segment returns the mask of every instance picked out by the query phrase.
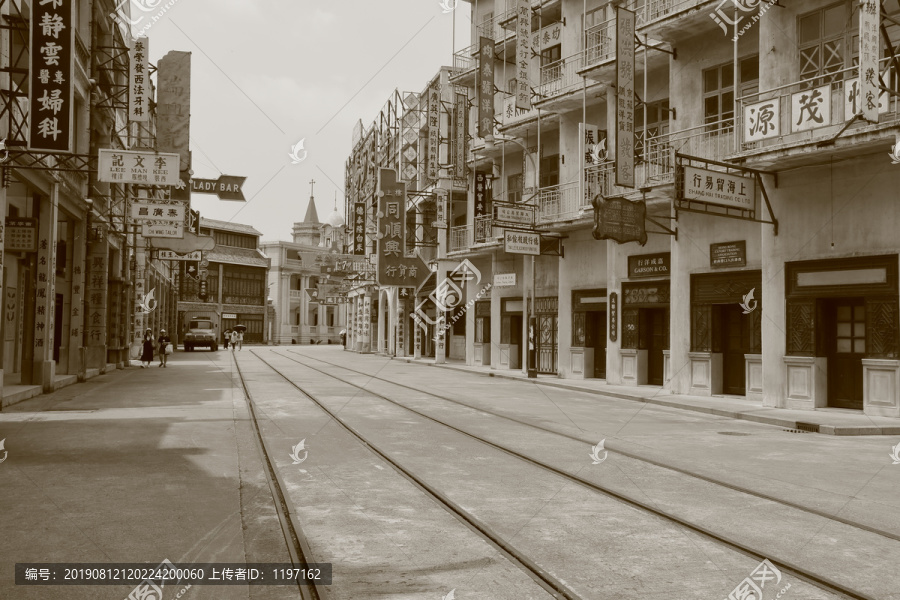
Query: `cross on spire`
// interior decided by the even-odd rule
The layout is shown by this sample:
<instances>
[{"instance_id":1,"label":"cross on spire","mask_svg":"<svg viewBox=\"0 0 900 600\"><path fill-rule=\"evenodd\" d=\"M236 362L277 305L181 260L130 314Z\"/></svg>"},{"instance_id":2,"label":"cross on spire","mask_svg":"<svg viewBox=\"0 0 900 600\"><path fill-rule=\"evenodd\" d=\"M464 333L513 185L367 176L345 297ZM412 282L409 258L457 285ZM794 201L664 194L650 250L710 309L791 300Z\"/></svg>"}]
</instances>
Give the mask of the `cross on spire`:
<instances>
[{"instance_id":1,"label":"cross on spire","mask_svg":"<svg viewBox=\"0 0 900 600\"><path fill-rule=\"evenodd\" d=\"M314 186L316 182L313 178L310 182L311 188L311 197L315 196L314 195Z\"/></svg>"}]
</instances>

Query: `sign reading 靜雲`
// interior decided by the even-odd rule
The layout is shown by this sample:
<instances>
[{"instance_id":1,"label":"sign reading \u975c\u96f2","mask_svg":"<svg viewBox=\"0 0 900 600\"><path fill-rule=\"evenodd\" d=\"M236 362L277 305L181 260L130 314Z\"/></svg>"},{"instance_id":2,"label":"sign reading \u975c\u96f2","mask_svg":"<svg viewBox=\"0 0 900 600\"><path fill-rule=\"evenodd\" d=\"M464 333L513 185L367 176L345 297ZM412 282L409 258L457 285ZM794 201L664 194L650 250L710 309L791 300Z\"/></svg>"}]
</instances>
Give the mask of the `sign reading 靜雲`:
<instances>
[{"instance_id":1,"label":"sign reading \u975c\u96f2","mask_svg":"<svg viewBox=\"0 0 900 600\"><path fill-rule=\"evenodd\" d=\"M179 181L179 169L180 163L178 154L158 153L150 151L135 151L104 149L98 149L98 180L103 182L128 184L132 183L150 185L177 185Z\"/></svg>"},{"instance_id":2,"label":"sign reading \u975c\u96f2","mask_svg":"<svg viewBox=\"0 0 900 600\"><path fill-rule=\"evenodd\" d=\"M650 277L659 276L667 276L670 272L670 262L671 252L642 255L634 255L628 257L628 273L630 278Z\"/></svg>"},{"instance_id":3,"label":"sign reading \u975c\u96f2","mask_svg":"<svg viewBox=\"0 0 900 600\"><path fill-rule=\"evenodd\" d=\"M683 185L683 200L700 201L725 207L751 211L755 209L755 181L750 177L735 175L717 171L689 166L685 166L682 179Z\"/></svg>"},{"instance_id":4,"label":"sign reading \u975c\u96f2","mask_svg":"<svg viewBox=\"0 0 900 600\"><path fill-rule=\"evenodd\" d=\"M746 240L729 242L715 243L710 245L710 267L741 267L746 266Z\"/></svg>"},{"instance_id":5,"label":"sign reading \u975c\u96f2","mask_svg":"<svg viewBox=\"0 0 900 600\"><path fill-rule=\"evenodd\" d=\"M540 237L540 233L533 233L508 230L504 230L504 246L505 252L512 254L517 254L540 255L541 251Z\"/></svg>"},{"instance_id":6,"label":"sign reading \u975c\u96f2","mask_svg":"<svg viewBox=\"0 0 900 600\"><path fill-rule=\"evenodd\" d=\"M530 111L532 106L531 101L531 93L528 76L532 50L529 44L531 35L532 16L530 0L517 0L516 5L516 90L515 107Z\"/></svg>"},{"instance_id":7,"label":"sign reading \u975c\u96f2","mask_svg":"<svg viewBox=\"0 0 900 600\"><path fill-rule=\"evenodd\" d=\"M616 10L617 18L617 39L616 80L618 105L616 109L616 151L615 155L616 165L616 185L633 188L635 184L634 172L634 95L635 37L635 13L618 6Z\"/></svg>"},{"instance_id":8,"label":"sign reading \u975c\u96f2","mask_svg":"<svg viewBox=\"0 0 900 600\"><path fill-rule=\"evenodd\" d=\"M867 0L855 3L859 6L859 71L861 115L867 121L877 124L879 112L878 101L880 92L879 83L879 60L881 56L879 30L881 18L881 0Z\"/></svg>"},{"instance_id":9,"label":"sign reading \u975c\u96f2","mask_svg":"<svg viewBox=\"0 0 900 600\"><path fill-rule=\"evenodd\" d=\"M478 102L477 115L478 113L477 136L483 138L493 133L494 121L494 67L495 43L491 38L481 37L479 41L479 53L476 82L477 90L476 97Z\"/></svg>"},{"instance_id":10,"label":"sign reading \u975c\u96f2","mask_svg":"<svg viewBox=\"0 0 900 600\"><path fill-rule=\"evenodd\" d=\"M29 86L30 126L28 147L33 150L71 152L73 113L73 76L74 72L73 33L73 0L32 0L30 20L30 63Z\"/></svg>"},{"instance_id":11,"label":"sign reading \u975c\u96f2","mask_svg":"<svg viewBox=\"0 0 900 600\"><path fill-rule=\"evenodd\" d=\"M129 120L135 122L145 122L149 121L150 112L149 108L150 94L149 59L149 40L146 36L134 40L133 47L129 53L130 64L129 77Z\"/></svg>"}]
</instances>

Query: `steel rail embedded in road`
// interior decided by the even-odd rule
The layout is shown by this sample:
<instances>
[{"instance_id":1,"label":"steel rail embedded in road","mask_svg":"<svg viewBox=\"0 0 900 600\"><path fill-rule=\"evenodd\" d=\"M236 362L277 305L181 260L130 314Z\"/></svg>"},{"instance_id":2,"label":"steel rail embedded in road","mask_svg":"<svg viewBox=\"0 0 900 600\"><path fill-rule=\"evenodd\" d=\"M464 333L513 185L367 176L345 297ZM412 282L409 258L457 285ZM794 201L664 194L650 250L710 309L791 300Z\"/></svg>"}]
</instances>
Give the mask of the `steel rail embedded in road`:
<instances>
[{"instance_id":1,"label":"steel rail embedded in road","mask_svg":"<svg viewBox=\"0 0 900 600\"><path fill-rule=\"evenodd\" d=\"M842 517L737 485L729 483L679 467L674 466L627 451L611 447L607 442L603 450L687 476L734 491L775 503L816 516L827 519L895 541L900 542L900 535L878 529L851 519ZM306 358L399 387L421 393L467 408L481 412L547 433L553 434L575 441L593 445L593 441L491 410L466 403L462 401L384 378L308 355L287 350L289 354ZM528 385L540 385L532 380L508 379L512 383L520 383ZM286 356L280 355L313 369L319 371L311 366ZM612 395L612 399L620 399Z\"/></svg>"},{"instance_id":2,"label":"steel rail embedded in road","mask_svg":"<svg viewBox=\"0 0 900 600\"><path fill-rule=\"evenodd\" d=\"M549 573L504 539L486 524L441 493L395 460L329 409L312 394L304 389L251 349L250 353L314 403L336 423L357 439L366 447L444 507L447 511L503 553L508 560L527 574L553 597L569 600L587 600ZM287 357L276 353L276 355L293 360Z\"/></svg>"},{"instance_id":3,"label":"steel rail embedded in road","mask_svg":"<svg viewBox=\"0 0 900 600\"><path fill-rule=\"evenodd\" d=\"M303 535L302 530L295 522L293 514L284 494L285 487L278 474L271 459L271 454L260 430L256 414L256 409L252 394L245 380L238 361L233 356L238 375L247 401L251 421L265 465L265 476L273 497L278 517L292 564L297 568L304 568L305 565L313 562L308 543ZM315 584L303 585L298 583L301 600L320 600L319 592Z\"/></svg>"},{"instance_id":4,"label":"steel rail embedded in road","mask_svg":"<svg viewBox=\"0 0 900 600\"><path fill-rule=\"evenodd\" d=\"M600 485L508 448L502 446L398 402L384 395L280 353L274 352L274 354L363 391L426 419L529 463L554 473L592 490L681 526L737 551L759 559L768 559L771 563L820 588L858 600L876 600L875 598L796 565L790 561L776 557L689 521L651 506L644 502ZM495 413L429 392L394 382L319 359L314 359L332 366L383 381L478 411L494 415ZM277 369L254 353L257 357L307 396L311 396ZM517 420L501 415L496 415L517 422ZM564 435L550 430L544 430L549 432ZM300 354L305 358L313 358Z\"/></svg>"}]
</instances>

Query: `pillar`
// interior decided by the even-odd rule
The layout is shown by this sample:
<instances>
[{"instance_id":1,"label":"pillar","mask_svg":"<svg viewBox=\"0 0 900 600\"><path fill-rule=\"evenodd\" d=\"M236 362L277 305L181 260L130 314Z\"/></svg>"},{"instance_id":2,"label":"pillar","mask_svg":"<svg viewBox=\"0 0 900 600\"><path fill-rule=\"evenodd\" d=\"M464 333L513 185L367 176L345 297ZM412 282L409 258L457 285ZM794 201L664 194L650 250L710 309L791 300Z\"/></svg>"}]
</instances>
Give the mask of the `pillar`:
<instances>
[{"instance_id":1,"label":"pillar","mask_svg":"<svg viewBox=\"0 0 900 600\"><path fill-rule=\"evenodd\" d=\"M83 341L84 335L85 278L85 262L87 247L87 229L85 220L80 219L72 223L74 230L72 234L72 255L70 321L68 351L69 374L76 374L79 380L83 381L86 367Z\"/></svg>"},{"instance_id":2,"label":"pillar","mask_svg":"<svg viewBox=\"0 0 900 600\"><path fill-rule=\"evenodd\" d=\"M88 254L87 291L88 295L87 312L85 316L85 327L87 331L87 368L97 368L105 372L107 349L107 289L109 244L107 236L109 231L106 225L95 225L98 235L92 235L88 247Z\"/></svg>"},{"instance_id":3,"label":"pillar","mask_svg":"<svg viewBox=\"0 0 900 600\"><path fill-rule=\"evenodd\" d=\"M53 359L55 300L56 259L58 204L59 185L54 183L51 187L50 196L42 196L40 200L38 246L35 291L34 349L32 375L32 382L40 382L44 393L52 391L56 364Z\"/></svg>"}]
</instances>

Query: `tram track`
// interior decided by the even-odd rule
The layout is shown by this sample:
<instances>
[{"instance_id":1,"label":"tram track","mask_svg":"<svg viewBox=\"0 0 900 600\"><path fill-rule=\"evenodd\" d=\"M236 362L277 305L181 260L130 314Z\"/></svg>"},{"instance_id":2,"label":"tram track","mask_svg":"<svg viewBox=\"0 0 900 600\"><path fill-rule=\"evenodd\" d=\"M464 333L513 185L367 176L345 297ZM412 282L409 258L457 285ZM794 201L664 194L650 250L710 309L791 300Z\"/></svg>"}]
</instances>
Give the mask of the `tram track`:
<instances>
[{"instance_id":1,"label":"tram track","mask_svg":"<svg viewBox=\"0 0 900 600\"><path fill-rule=\"evenodd\" d=\"M822 510L730 483L686 469L648 458L639 454L618 448L607 441L604 449L611 453L616 454L724 488L812 515L826 519L880 536L890 540L900 542L900 534L884 531L854 520L838 516ZM486 408L477 406L434 392L411 386L312 356L287 350L289 354L312 360L379 381L419 393L423 393L458 406L480 412L543 432L553 434L576 442L593 445L593 440L540 425L527 420L517 418ZM304 366L333 377L333 375L293 358L281 355ZM361 386L346 381L345 382L362 390Z\"/></svg>"},{"instance_id":2,"label":"tram track","mask_svg":"<svg viewBox=\"0 0 900 600\"><path fill-rule=\"evenodd\" d=\"M666 512L641 500L616 491L466 431L456 426L398 402L382 394L281 353L273 352L273 354L365 392L389 403L502 452L601 494L689 530L743 554L760 560L767 559L782 570L824 590L850 598L875 600L872 596L812 571L791 561L722 534L678 516ZM468 409L492 415L549 433L563 436L577 442L591 444L585 440L497 413L450 398L316 358L288 351L292 355L310 358L336 368L344 370L453 403ZM254 352L252 354L294 387L321 406L310 394L280 370ZM853 523L844 523L828 515L786 502L779 502L785 506L856 527ZM744 492L741 488L724 484L708 478L675 469L671 470L737 491ZM886 532L881 532L859 525L858 529L881 535L892 540L898 539ZM671 467L638 457L633 458L664 468ZM778 501L753 492L751 495L767 500ZM341 422L339 417L328 411L336 421ZM364 437L353 434L366 444ZM390 462L395 463L389 458L383 457ZM620 453L630 457L630 453Z\"/></svg>"}]
</instances>

